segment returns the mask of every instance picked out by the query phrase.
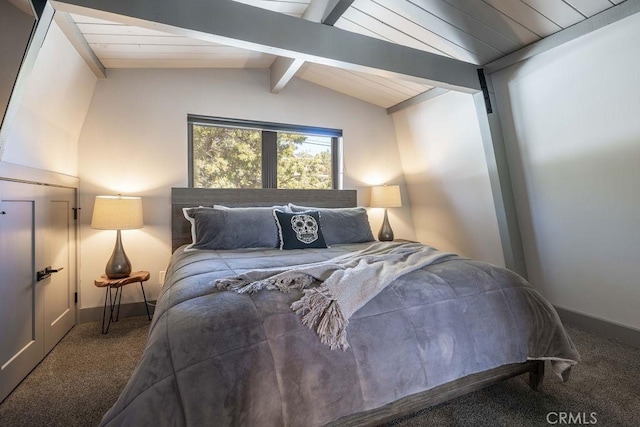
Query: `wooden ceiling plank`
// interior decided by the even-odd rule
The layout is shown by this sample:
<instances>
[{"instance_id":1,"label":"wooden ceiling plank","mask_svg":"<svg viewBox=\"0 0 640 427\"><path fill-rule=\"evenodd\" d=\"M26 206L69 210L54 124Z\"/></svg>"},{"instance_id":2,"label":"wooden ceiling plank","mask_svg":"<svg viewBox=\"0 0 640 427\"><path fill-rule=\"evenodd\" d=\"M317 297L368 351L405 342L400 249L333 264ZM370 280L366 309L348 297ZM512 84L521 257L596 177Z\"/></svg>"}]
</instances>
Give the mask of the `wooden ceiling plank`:
<instances>
[{"instance_id":1,"label":"wooden ceiling plank","mask_svg":"<svg viewBox=\"0 0 640 427\"><path fill-rule=\"evenodd\" d=\"M395 44L402 45L427 52L448 57L453 57L452 51L454 51L457 59L469 62L473 62L475 58L468 52L443 40L433 33L429 34L428 38L424 37L419 40L406 34L391 26L355 8L351 8L342 16L360 26L365 27L378 34L384 39L388 40Z\"/></svg>"},{"instance_id":2,"label":"wooden ceiling plank","mask_svg":"<svg viewBox=\"0 0 640 427\"><path fill-rule=\"evenodd\" d=\"M144 28L116 23L106 24L89 24L79 23L77 26L83 34L121 35L160 36L171 36L170 33Z\"/></svg>"},{"instance_id":3,"label":"wooden ceiling plank","mask_svg":"<svg viewBox=\"0 0 640 427\"><path fill-rule=\"evenodd\" d=\"M209 60L205 61L201 60L160 60L156 59L144 60L109 59L104 61L104 65L108 68L259 68L264 69L270 66L272 60L253 60L249 59L231 60Z\"/></svg>"},{"instance_id":4,"label":"wooden ceiling plank","mask_svg":"<svg viewBox=\"0 0 640 427\"><path fill-rule=\"evenodd\" d=\"M378 88L378 83L362 78L360 73L353 72L348 70L338 69L323 65L310 63L305 67L305 72L312 72L329 80L337 80L369 92L376 92L372 90ZM384 87L380 92L392 97L400 95L397 92Z\"/></svg>"},{"instance_id":5,"label":"wooden ceiling plank","mask_svg":"<svg viewBox=\"0 0 640 427\"><path fill-rule=\"evenodd\" d=\"M234 1L251 6L260 8L297 17L301 17L307 8L310 1L286 1L264 0L234 0Z\"/></svg>"},{"instance_id":6,"label":"wooden ceiling plank","mask_svg":"<svg viewBox=\"0 0 640 427\"><path fill-rule=\"evenodd\" d=\"M503 14L525 26L538 36L545 37L558 31L562 28L544 16L527 4L520 0L482 0L490 5Z\"/></svg>"},{"instance_id":7,"label":"wooden ceiling plank","mask_svg":"<svg viewBox=\"0 0 640 427\"><path fill-rule=\"evenodd\" d=\"M562 28L566 28L587 18L562 0L521 0L537 11Z\"/></svg>"},{"instance_id":8,"label":"wooden ceiling plank","mask_svg":"<svg viewBox=\"0 0 640 427\"><path fill-rule=\"evenodd\" d=\"M396 79L390 79L370 74L365 73L349 72L353 74L357 74L360 78L368 80L377 85L382 86L406 96L413 96L429 88L429 85L421 85Z\"/></svg>"},{"instance_id":9,"label":"wooden ceiling plank","mask_svg":"<svg viewBox=\"0 0 640 427\"><path fill-rule=\"evenodd\" d=\"M455 7L443 0L409 0L415 5L426 9L435 16L448 22L460 31L462 31L494 48L501 53L508 53L521 47L519 43L497 31L474 16Z\"/></svg>"},{"instance_id":10,"label":"wooden ceiling plank","mask_svg":"<svg viewBox=\"0 0 640 427\"><path fill-rule=\"evenodd\" d=\"M374 32L369 29L342 16L335 25L335 27L348 31L366 36L375 38L386 41L391 42L390 40L386 38L381 35ZM434 49L433 52L437 52Z\"/></svg>"},{"instance_id":11,"label":"wooden ceiling plank","mask_svg":"<svg viewBox=\"0 0 640 427\"><path fill-rule=\"evenodd\" d=\"M86 16L75 14L69 14L73 20L76 24L113 24L113 22L108 21L96 18Z\"/></svg>"},{"instance_id":12,"label":"wooden ceiling plank","mask_svg":"<svg viewBox=\"0 0 640 427\"><path fill-rule=\"evenodd\" d=\"M529 29L518 22L512 19L490 5L482 1L456 0L444 0L445 2L471 16L504 36L512 40L520 47L536 41L541 38Z\"/></svg>"},{"instance_id":13,"label":"wooden ceiling plank","mask_svg":"<svg viewBox=\"0 0 640 427\"><path fill-rule=\"evenodd\" d=\"M172 35L162 36L145 36L123 35L113 35L87 34L84 37L90 45L95 44L138 44L143 45L147 44L156 45L169 45L208 46L227 46L218 43L214 43L202 40Z\"/></svg>"},{"instance_id":14,"label":"wooden ceiling plank","mask_svg":"<svg viewBox=\"0 0 640 427\"><path fill-rule=\"evenodd\" d=\"M414 96L419 91L411 91L407 93L406 88L400 90L396 87L389 84L390 80L377 81L372 79L370 74L360 73L347 70L343 70L317 64L310 64L309 69L319 74L323 75L328 79L336 79L350 84L361 91L371 93L386 100L385 102L392 102L398 99L405 99Z\"/></svg>"},{"instance_id":15,"label":"wooden ceiling plank","mask_svg":"<svg viewBox=\"0 0 640 427\"><path fill-rule=\"evenodd\" d=\"M463 60L470 60L474 63L479 64L504 55L503 53L491 46L462 31L446 21L410 1L404 0L358 0L354 6L373 16L378 17L387 23L421 40L426 36L433 35L445 41L453 48L447 52L455 58ZM460 50L464 52L464 58L453 52Z\"/></svg>"},{"instance_id":16,"label":"wooden ceiling plank","mask_svg":"<svg viewBox=\"0 0 640 427\"><path fill-rule=\"evenodd\" d=\"M167 45L145 44L116 44L94 43L89 45L95 53L109 52L118 53L116 52L127 53L131 52L162 53L188 53L211 54L223 55L238 54L258 54L265 55L261 53L227 46L218 46L220 45L211 46Z\"/></svg>"},{"instance_id":17,"label":"wooden ceiling plank","mask_svg":"<svg viewBox=\"0 0 640 427\"><path fill-rule=\"evenodd\" d=\"M321 76L319 76L309 71L304 71L299 77L304 80L318 85L323 87L340 93L360 100L386 109L385 105L390 101L378 99L371 93L364 93L355 89L353 86L342 84L335 80L328 81Z\"/></svg>"},{"instance_id":18,"label":"wooden ceiling plank","mask_svg":"<svg viewBox=\"0 0 640 427\"><path fill-rule=\"evenodd\" d=\"M369 74L352 72L352 74L356 74L358 78L372 82L371 90L386 91L392 92L395 96L411 97L425 90L423 86L420 90L411 89L398 83L398 81L390 79L387 79Z\"/></svg>"},{"instance_id":19,"label":"wooden ceiling plank","mask_svg":"<svg viewBox=\"0 0 640 427\"><path fill-rule=\"evenodd\" d=\"M139 0L132 2L125 0L114 0L107 2L99 0L55 0L50 3L59 10L177 34L282 56L300 58L305 60L357 71L367 72L390 77L395 77L471 93L477 92L480 88L475 65L404 46L400 46L284 15L230 1L216 2L204 2L197 0ZM274 28L287 29L275 32Z\"/></svg>"},{"instance_id":20,"label":"wooden ceiling plank","mask_svg":"<svg viewBox=\"0 0 640 427\"><path fill-rule=\"evenodd\" d=\"M364 90L356 85L351 81L347 81L336 79L335 76L327 76L315 69L314 64L308 64L311 66L303 72L300 77L306 80L361 100L384 108L402 101L402 98L390 98L387 94L376 93L368 89Z\"/></svg>"},{"instance_id":21,"label":"wooden ceiling plank","mask_svg":"<svg viewBox=\"0 0 640 427\"><path fill-rule=\"evenodd\" d=\"M227 53L223 55L212 53L198 53L186 52L178 53L172 52L168 53L158 52L121 52L101 51L98 55L101 60L112 59L126 59L133 60L137 58L141 60L155 59L170 60L176 60L176 61L188 59L189 60L217 60L215 61L250 59L270 60L273 61L273 56L255 52L246 54L242 52L232 53Z\"/></svg>"},{"instance_id":22,"label":"wooden ceiling plank","mask_svg":"<svg viewBox=\"0 0 640 427\"><path fill-rule=\"evenodd\" d=\"M585 16L590 17L595 15L613 6L613 4L608 0L563 0L567 3L573 7Z\"/></svg>"},{"instance_id":23,"label":"wooden ceiling plank","mask_svg":"<svg viewBox=\"0 0 640 427\"><path fill-rule=\"evenodd\" d=\"M431 87L427 85L422 85L412 82L408 82L403 80L395 79L389 79L371 74L360 73L363 77L378 83L378 84L387 86L396 90L401 93L412 96L426 90Z\"/></svg>"}]
</instances>

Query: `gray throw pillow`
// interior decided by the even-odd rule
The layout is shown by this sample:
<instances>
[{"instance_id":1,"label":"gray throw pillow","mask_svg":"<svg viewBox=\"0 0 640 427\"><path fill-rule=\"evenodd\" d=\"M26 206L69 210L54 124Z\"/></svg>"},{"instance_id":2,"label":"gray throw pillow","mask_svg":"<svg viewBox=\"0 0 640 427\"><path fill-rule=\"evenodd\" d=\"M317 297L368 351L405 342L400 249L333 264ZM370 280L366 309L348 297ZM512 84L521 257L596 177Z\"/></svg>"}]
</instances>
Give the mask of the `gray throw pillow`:
<instances>
[{"instance_id":1,"label":"gray throw pillow","mask_svg":"<svg viewBox=\"0 0 640 427\"><path fill-rule=\"evenodd\" d=\"M293 212L299 212L311 210L318 211L320 215L321 226L325 241L328 246L339 244L369 242L374 240L369 221L366 209L362 207L346 208L327 208L305 207L296 205L289 203L289 209Z\"/></svg>"},{"instance_id":2,"label":"gray throw pillow","mask_svg":"<svg viewBox=\"0 0 640 427\"><path fill-rule=\"evenodd\" d=\"M218 249L259 248L276 248L278 244L278 231L273 215L273 207L240 208L224 209L205 207L183 208L184 217L191 222L192 242L184 251L189 251L201 249Z\"/></svg>"}]
</instances>

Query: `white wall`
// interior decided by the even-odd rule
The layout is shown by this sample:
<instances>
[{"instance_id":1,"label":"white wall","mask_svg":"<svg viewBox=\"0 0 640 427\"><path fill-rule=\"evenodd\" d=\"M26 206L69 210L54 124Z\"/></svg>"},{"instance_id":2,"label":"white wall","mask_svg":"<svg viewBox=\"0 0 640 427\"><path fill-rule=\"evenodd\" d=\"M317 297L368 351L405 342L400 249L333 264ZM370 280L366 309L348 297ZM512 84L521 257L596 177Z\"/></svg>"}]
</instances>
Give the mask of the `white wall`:
<instances>
[{"instance_id":1,"label":"white wall","mask_svg":"<svg viewBox=\"0 0 640 427\"><path fill-rule=\"evenodd\" d=\"M158 272L166 269L170 254L170 187L187 185L187 114L194 114L266 121L343 129L345 167L344 172L344 188L360 188L386 182L404 185L392 120L383 109L295 78L279 95L269 93L269 70L109 70L108 79L99 81L81 135L79 149L80 176L82 183L81 260L81 308L103 306L104 291L93 286L94 279L102 273L115 243L115 232L94 230L89 227L95 195L118 193L143 196L145 227L140 230L123 231L123 243L134 269L152 271L151 279L145 287L149 292L148 297L155 299L159 293ZM414 238L409 207L391 210L390 217L397 237ZM122 302L141 301L141 292L126 289ZM382 209L370 211L374 233L381 222ZM360 191L359 203L368 205L368 191Z\"/></svg>"},{"instance_id":2,"label":"white wall","mask_svg":"<svg viewBox=\"0 0 640 427\"><path fill-rule=\"evenodd\" d=\"M429 244L441 250L452 251L461 255L503 266L504 260L479 126L472 96L468 94L450 92L396 113L393 116L401 158L409 195L416 235L419 241Z\"/></svg>"},{"instance_id":3,"label":"white wall","mask_svg":"<svg viewBox=\"0 0 640 427\"><path fill-rule=\"evenodd\" d=\"M9 132L2 161L38 169L74 176L78 176L78 140L95 85L96 79L79 55L61 31L54 21L51 25L27 83L24 94Z\"/></svg>"},{"instance_id":4,"label":"white wall","mask_svg":"<svg viewBox=\"0 0 640 427\"><path fill-rule=\"evenodd\" d=\"M0 125L5 117L6 109L15 85L15 79L19 72L24 55L25 49L28 45L35 19L32 13L26 12L12 3L5 1L0 1L0 113ZM0 138L0 159L2 158L2 142ZM0 133L1 138L4 133Z\"/></svg>"},{"instance_id":5,"label":"white wall","mask_svg":"<svg viewBox=\"0 0 640 427\"><path fill-rule=\"evenodd\" d=\"M634 328L640 328L640 281L638 271L640 263L640 120L640 13L497 73L493 77L506 143L530 280L557 306Z\"/></svg>"}]
</instances>

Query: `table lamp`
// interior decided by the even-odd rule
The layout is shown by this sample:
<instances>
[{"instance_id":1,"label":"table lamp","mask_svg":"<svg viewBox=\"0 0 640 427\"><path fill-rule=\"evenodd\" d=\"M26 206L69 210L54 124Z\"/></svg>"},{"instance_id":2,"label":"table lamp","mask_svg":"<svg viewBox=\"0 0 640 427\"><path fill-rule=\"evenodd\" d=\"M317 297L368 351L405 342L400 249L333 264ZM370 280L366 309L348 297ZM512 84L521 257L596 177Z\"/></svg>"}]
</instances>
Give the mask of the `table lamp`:
<instances>
[{"instance_id":1,"label":"table lamp","mask_svg":"<svg viewBox=\"0 0 640 427\"><path fill-rule=\"evenodd\" d=\"M105 268L105 273L108 278L113 279L118 279L128 277L131 272L131 264L123 248L121 237L121 230L138 229L143 227L142 203L140 197L126 197L120 196L96 196L91 224L91 228L107 230L117 230L116 243L112 254Z\"/></svg>"},{"instance_id":2,"label":"table lamp","mask_svg":"<svg viewBox=\"0 0 640 427\"><path fill-rule=\"evenodd\" d=\"M383 241L391 241L394 239L394 235L388 220L387 208L402 206L401 199L400 189L398 185L371 186L371 197L370 201L371 207L378 208L385 208L384 213L384 217L382 225L378 235L378 240Z\"/></svg>"}]
</instances>

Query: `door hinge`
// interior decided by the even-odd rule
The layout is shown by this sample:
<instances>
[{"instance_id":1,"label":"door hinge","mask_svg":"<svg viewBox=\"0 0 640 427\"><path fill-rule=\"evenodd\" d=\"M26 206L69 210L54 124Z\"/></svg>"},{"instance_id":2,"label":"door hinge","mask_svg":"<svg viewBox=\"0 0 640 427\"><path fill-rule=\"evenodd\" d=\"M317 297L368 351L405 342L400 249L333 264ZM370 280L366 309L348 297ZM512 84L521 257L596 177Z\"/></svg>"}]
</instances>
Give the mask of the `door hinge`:
<instances>
[{"instance_id":1,"label":"door hinge","mask_svg":"<svg viewBox=\"0 0 640 427\"><path fill-rule=\"evenodd\" d=\"M74 292L74 303L77 304L78 302L78 293L76 292Z\"/></svg>"},{"instance_id":2,"label":"door hinge","mask_svg":"<svg viewBox=\"0 0 640 427\"><path fill-rule=\"evenodd\" d=\"M82 208L77 208L76 207L72 208L73 210L73 219L76 220L78 219L78 211Z\"/></svg>"}]
</instances>

